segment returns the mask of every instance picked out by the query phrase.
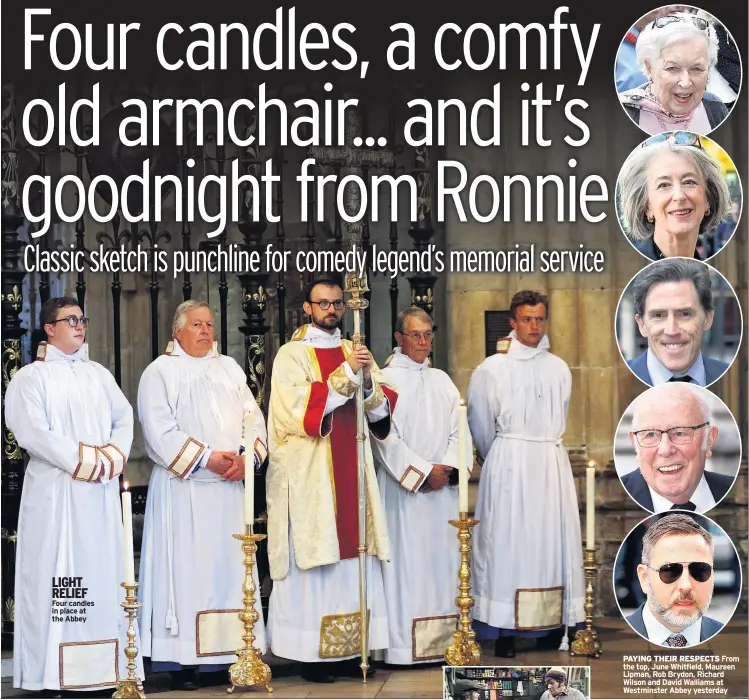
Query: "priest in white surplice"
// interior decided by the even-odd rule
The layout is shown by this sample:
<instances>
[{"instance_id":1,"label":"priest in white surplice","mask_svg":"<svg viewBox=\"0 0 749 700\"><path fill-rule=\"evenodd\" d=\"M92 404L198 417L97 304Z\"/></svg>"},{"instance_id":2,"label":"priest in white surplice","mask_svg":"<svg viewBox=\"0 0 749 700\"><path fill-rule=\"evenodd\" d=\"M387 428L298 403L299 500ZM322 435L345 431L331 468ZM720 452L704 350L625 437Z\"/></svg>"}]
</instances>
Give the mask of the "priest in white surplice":
<instances>
[{"instance_id":1,"label":"priest in white surplice","mask_svg":"<svg viewBox=\"0 0 749 700\"><path fill-rule=\"evenodd\" d=\"M398 400L389 437L372 442L391 548L391 560L382 564L388 614L389 642L384 659L386 663L404 665L442 660L456 627L457 617L455 610L460 559L456 538L457 531L448 521L459 517L457 485L459 392L447 374L428 365L433 337L433 322L429 314L417 307L410 307L397 315L395 336L398 346L382 371L385 380L398 387ZM472 464L471 439L466 439L465 464Z\"/></svg>"},{"instance_id":2,"label":"priest in white surplice","mask_svg":"<svg viewBox=\"0 0 749 700\"><path fill-rule=\"evenodd\" d=\"M191 300L181 303L174 314L173 337L166 352L147 367L141 378L138 395L138 411L148 454L154 465L148 489L140 572L142 588L141 630L144 656L151 657L154 670L170 670L174 689L188 690L196 688L195 667L199 665L201 674L217 673L236 660L235 650L242 646L242 627L236 613L242 606L243 560L238 542L231 535L244 532L243 497L244 458L253 459L256 466L265 460L267 439L263 416L247 385L244 372L232 358L216 353L213 316L206 303ZM254 627L257 649L265 651L265 636L259 594L256 603L259 618ZM252 415L252 436L244 436L249 455L241 454L244 417Z\"/></svg>"},{"instance_id":3,"label":"priest in white surplice","mask_svg":"<svg viewBox=\"0 0 749 700\"><path fill-rule=\"evenodd\" d=\"M369 434L382 439L389 433L391 413L398 395L385 384L366 346L354 350L351 341L341 339L340 324L345 308L341 287L331 280L315 282L307 288L304 309L313 322L297 329L291 340L278 350L273 366L268 425L270 457L267 482L269 564L274 583L269 605L268 638L274 655L303 662L302 677L313 682L331 682L337 676L361 676L357 657L360 653L360 612L358 578L358 515L356 416L354 398L358 384L357 370L363 368L366 418L370 429L365 433L368 553L366 566L370 620L369 649L386 649L388 642L387 620L380 564L388 555L388 539L369 443Z\"/></svg>"},{"instance_id":4,"label":"priest in white surplice","mask_svg":"<svg viewBox=\"0 0 749 700\"><path fill-rule=\"evenodd\" d=\"M40 324L49 339L38 348L37 361L17 371L9 383L5 399L5 420L20 446L26 450L30 459L25 472L19 515L15 587L14 686L32 690L98 690L116 685L117 677L126 677L126 622L119 604L124 600L124 550L122 517L118 476L123 472L133 438L133 411L108 369L89 359L85 336L88 321L74 298L50 298L41 308ZM142 666L138 657L138 676L142 678Z\"/></svg>"},{"instance_id":5,"label":"priest in white surplice","mask_svg":"<svg viewBox=\"0 0 749 700\"><path fill-rule=\"evenodd\" d=\"M554 648L568 641L565 626L573 627L584 619L584 580L578 505L570 463L562 441L570 401L571 373L566 363L550 352L546 333L548 301L544 295L527 290L514 295L510 308L512 332L509 338L498 341L497 353L484 361L473 373L468 393L468 414L470 427L479 458L483 460L476 511L480 524L476 527L472 551L473 616L478 639L497 639L496 655L514 657L514 636L537 637L539 648Z\"/></svg>"}]
</instances>

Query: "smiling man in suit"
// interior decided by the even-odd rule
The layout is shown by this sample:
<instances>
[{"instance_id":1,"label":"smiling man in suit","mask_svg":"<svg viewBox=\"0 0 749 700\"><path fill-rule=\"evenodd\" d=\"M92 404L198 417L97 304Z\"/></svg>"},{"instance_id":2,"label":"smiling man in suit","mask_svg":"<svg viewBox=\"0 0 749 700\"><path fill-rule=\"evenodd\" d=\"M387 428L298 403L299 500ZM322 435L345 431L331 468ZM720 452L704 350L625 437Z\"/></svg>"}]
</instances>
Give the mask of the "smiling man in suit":
<instances>
[{"instance_id":1,"label":"smiling man in suit","mask_svg":"<svg viewBox=\"0 0 749 700\"><path fill-rule=\"evenodd\" d=\"M728 368L727 363L702 355L702 334L712 327L714 313L711 281L707 265L698 261L681 258L668 258L649 265L633 279L633 290L635 317L640 333L648 342L648 351L627 363L637 377L653 387L668 382L681 382L707 386L718 380Z\"/></svg>"},{"instance_id":2,"label":"smiling man in suit","mask_svg":"<svg viewBox=\"0 0 749 700\"><path fill-rule=\"evenodd\" d=\"M629 436L635 449L638 469L623 476L622 482L632 498L642 507L654 512L662 512L677 509L705 512L715 506L725 495L733 483L733 477L705 470L706 460L712 456L712 449L718 434L718 428L711 424L710 408L700 389L681 383L658 386L645 392L635 401L632 426Z\"/></svg>"},{"instance_id":3,"label":"smiling man in suit","mask_svg":"<svg viewBox=\"0 0 749 700\"><path fill-rule=\"evenodd\" d=\"M642 563L637 568L638 579L647 599L627 620L634 630L650 641L661 646L678 647L690 647L705 641L719 632L724 623L705 616L711 602L714 585L712 536L689 515L679 513L663 516L649 527L643 539Z\"/></svg>"}]
</instances>

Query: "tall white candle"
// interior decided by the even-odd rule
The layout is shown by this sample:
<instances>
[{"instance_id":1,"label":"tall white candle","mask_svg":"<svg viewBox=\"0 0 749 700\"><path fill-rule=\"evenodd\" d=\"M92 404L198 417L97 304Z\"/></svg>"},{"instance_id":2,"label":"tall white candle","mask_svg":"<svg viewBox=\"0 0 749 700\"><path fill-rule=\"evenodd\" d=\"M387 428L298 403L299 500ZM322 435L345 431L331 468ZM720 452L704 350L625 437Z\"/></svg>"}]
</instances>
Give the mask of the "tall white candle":
<instances>
[{"instance_id":1,"label":"tall white candle","mask_svg":"<svg viewBox=\"0 0 749 700\"><path fill-rule=\"evenodd\" d=\"M131 494L128 490L128 485L126 481L121 495L123 516L124 540L125 566L125 583L131 585L135 583L134 566L134 554L133 539L132 516Z\"/></svg>"},{"instance_id":2,"label":"tall white candle","mask_svg":"<svg viewBox=\"0 0 749 700\"><path fill-rule=\"evenodd\" d=\"M252 423L251 415L247 414L244 419L243 434L243 440L245 464L245 480L244 519L246 525L252 526L254 521L254 446L255 438Z\"/></svg>"},{"instance_id":3,"label":"tall white candle","mask_svg":"<svg viewBox=\"0 0 749 700\"><path fill-rule=\"evenodd\" d=\"M595 476L596 470L594 461L590 461L586 470L587 485L586 504L586 545L588 549L593 549L595 545Z\"/></svg>"},{"instance_id":4,"label":"tall white candle","mask_svg":"<svg viewBox=\"0 0 749 700\"><path fill-rule=\"evenodd\" d=\"M468 513L468 470L466 462L466 441L467 421L467 409L462 399L458 410L458 457L459 479L459 513Z\"/></svg>"}]
</instances>

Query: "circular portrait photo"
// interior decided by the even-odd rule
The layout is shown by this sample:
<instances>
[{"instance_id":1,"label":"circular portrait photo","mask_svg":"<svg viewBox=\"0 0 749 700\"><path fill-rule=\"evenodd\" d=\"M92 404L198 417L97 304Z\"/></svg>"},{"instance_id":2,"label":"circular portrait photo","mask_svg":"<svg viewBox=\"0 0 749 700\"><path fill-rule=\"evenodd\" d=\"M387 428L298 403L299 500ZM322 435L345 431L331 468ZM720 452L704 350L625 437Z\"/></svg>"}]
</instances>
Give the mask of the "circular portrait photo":
<instances>
[{"instance_id":1,"label":"circular portrait photo","mask_svg":"<svg viewBox=\"0 0 749 700\"><path fill-rule=\"evenodd\" d=\"M735 165L724 149L710 139L685 131L663 132L647 139L628 156L619 173L616 189L617 218L624 234L635 249L650 260L680 256L706 260L718 253L732 237L740 219L742 205L741 182Z\"/></svg>"},{"instance_id":2,"label":"circular portrait photo","mask_svg":"<svg viewBox=\"0 0 749 700\"><path fill-rule=\"evenodd\" d=\"M627 32L618 49L615 65L615 82L621 105L631 120L647 133L653 135L667 130L684 129L706 136L726 119L737 100L742 80L742 65L735 41L722 23L710 14L694 6L666 5L652 11L640 18Z\"/></svg>"},{"instance_id":3,"label":"circular portrait photo","mask_svg":"<svg viewBox=\"0 0 749 700\"><path fill-rule=\"evenodd\" d=\"M650 512L660 513L679 508L703 514L717 505L730 490L737 476L741 459L741 439L736 421L724 402L707 389L685 382L671 382L647 390L633 401L622 416L617 429L614 446L615 468L624 487L632 499Z\"/></svg>"},{"instance_id":4,"label":"circular portrait photo","mask_svg":"<svg viewBox=\"0 0 749 700\"><path fill-rule=\"evenodd\" d=\"M617 343L621 354L630 370L645 384L652 386L676 382L693 384L705 387L720 379L733 362L740 346L743 326L740 306L734 290L722 274L703 262L687 258L668 258L651 263L633 277L620 298L615 321Z\"/></svg>"},{"instance_id":5,"label":"circular portrait photo","mask_svg":"<svg viewBox=\"0 0 749 700\"><path fill-rule=\"evenodd\" d=\"M742 576L740 561L733 542L722 528L706 516L684 511L674 511L667 514L654 515L643 521L628 534L618 552L614 569L614 588L621 614L633 630L645 639L662 647L694 647L712 638L729 622L734 613L741 594Z\"/></svg>"}]
</instances>

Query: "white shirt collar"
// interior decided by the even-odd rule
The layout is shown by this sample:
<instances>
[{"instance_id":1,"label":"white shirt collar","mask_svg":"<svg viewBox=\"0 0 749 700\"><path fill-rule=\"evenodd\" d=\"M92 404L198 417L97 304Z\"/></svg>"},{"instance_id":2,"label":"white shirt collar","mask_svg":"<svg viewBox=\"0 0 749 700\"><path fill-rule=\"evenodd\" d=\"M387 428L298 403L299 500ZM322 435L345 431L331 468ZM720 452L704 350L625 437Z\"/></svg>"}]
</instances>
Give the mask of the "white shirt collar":
<instances>
[{"instance_id":1,"label":"white shirt collar","mask_svg":"<svg viewBox=\"0 0 749 700\"><path fill-rule=\"evenodd\" d=\"M673 634L681 634L687 639L687 647L695 646L700 643L702 616L695 622L679 632L673 632L663 625L655 616L646 602L643 608L643 620L646 631L649 640L662 646L667 646L666 639Z\"/></svg>"},{"instance_id":2,"label":"white shirt collar","mask_svg":"<svg viewBox=\"0 0 749 700\"><path fill-rule=\"evenodd\" d=\"M341 332L338 327L332 334L318 328L310 323L300 328L294 335L298 334L302 336L295 339L302 343L318 348L335 348L341 346Z\"/></svg>"},{"instance_id":3,"label":"white shirt collar","mask_svg":"<svg viewBox=\"0 0 749 700\"><path fill-rule=\"evenodd\" d=\"M696 512L703 513L714 507L716 503L705 477L704 472L697 486L689 500L696 506ZM652 500L654 512L658 513L669 511L675 504L656 492L648 485Z\"/></svg>"},{"instance_id":4,"label":"white shirt collar","mask_svg":"<svg viewBox=\"0 0 749 700\"><path fill-rule=\"evenodd\" d=\"M395 347L392 355L387 364L388 367L395 368L399 368L414 371L422 371L428 369L430 365L428 356L421 364L413 360L404 353L400 347Z\"/></svg>"},{"instance_id":5,"label":"white shirt collar","mask_svg":"<svg viewBox=\"0 0 749 700\"><path fill-rule=\"evenodd\" d=\"M701 386L706 386L706 375L702 355L700 352L697 358L693 365L686 371L677 373L672 372L665 367L657 358L653 352L648 347L647 356L647 366L653 386L655 386L666 383L674 376L678 377L688 375L693 379L692 383Z\"/></svg>"},{"instance_id":6,"label":"white shirt collar","mask_svg":"<svg viewBox=\"0 0 749 700\"><path fill-rule=\"evenodd\" d=\"M183 357L198 361L201 361L218 357L219 355L217 347L218 343L214 341L212 348L207 354L201 357L192 356L183 349L176 338L172 338L167 346L166 354L175 357Z\"/></svg>"},{"instance_id":7,"label":"white shirt collar","mask_svg":"<svg viewBox=\"0 0 749 700\"><path fill-rule=\"evenodd\" d=\"M78 350L70 354L66 354L54 345L45 341L42 345L40 342L40 348L37 352L37 358L43 358L45 362L65 361L67 362L84 361L89 361L88 344L84 343Z\"/></svg>"}]
</instances>

